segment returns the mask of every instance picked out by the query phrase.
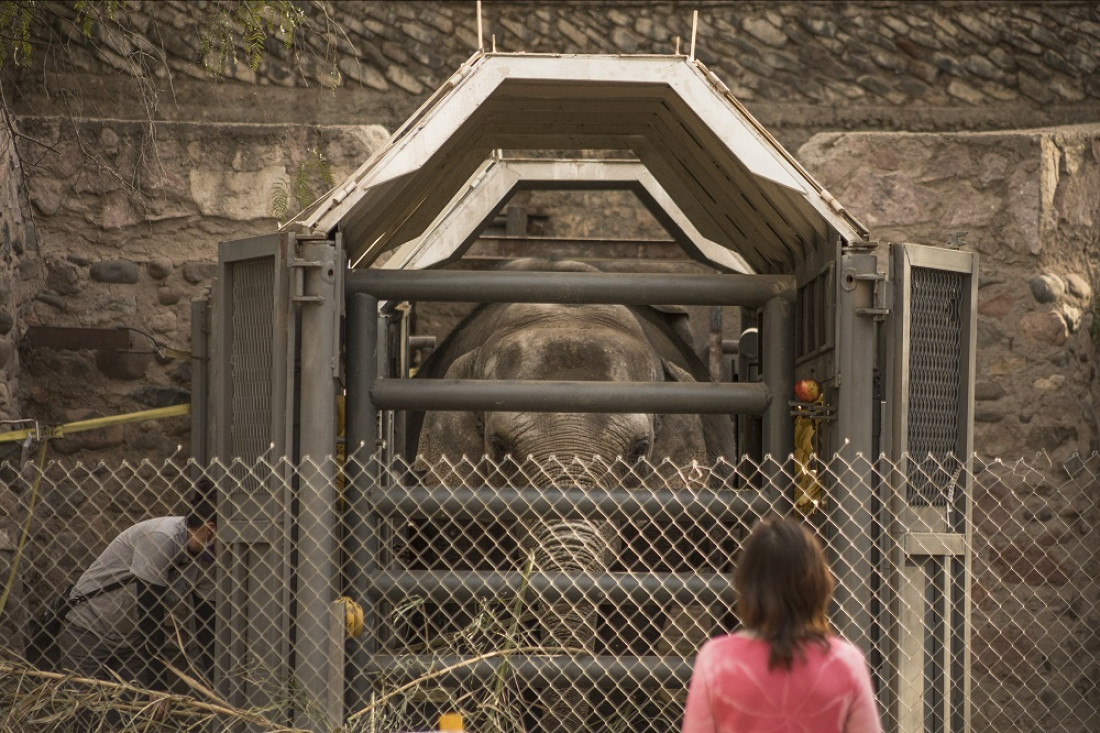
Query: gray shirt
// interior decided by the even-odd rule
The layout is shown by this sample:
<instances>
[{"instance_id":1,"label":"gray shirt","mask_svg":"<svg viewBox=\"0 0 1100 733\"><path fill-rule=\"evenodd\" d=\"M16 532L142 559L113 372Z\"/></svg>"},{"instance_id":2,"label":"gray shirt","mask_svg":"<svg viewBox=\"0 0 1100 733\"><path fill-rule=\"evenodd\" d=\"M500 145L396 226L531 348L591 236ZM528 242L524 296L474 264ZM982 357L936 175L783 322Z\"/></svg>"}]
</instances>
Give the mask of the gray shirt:
<instances>
[{"instance_id":1,"label":"gray shirt","mask_svg":"<svg viewBox=\"0 0 1100 733\"><path fill-rule=\"evenodd\" d=\"M117 536L78 579L72 594L73 599L126 578L135 578L150 584L169 588L165 600L169 606L183 598L201 581L209 577L187 550L187 532L184 516L152 518L135 524ZM70 623L93 633L109 643L119 646L137 646L137 596L135 583L128 583L121 588L95 596L74 606L67 617Z\"/></svg>"}]
</instances>

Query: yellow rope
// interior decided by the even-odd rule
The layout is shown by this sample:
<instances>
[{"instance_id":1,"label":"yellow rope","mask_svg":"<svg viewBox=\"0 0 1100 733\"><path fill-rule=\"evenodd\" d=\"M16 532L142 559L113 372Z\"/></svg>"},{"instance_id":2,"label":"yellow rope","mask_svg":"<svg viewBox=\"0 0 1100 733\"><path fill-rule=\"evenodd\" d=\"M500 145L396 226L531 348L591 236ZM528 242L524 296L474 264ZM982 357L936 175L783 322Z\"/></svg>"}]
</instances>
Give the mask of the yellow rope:
<instances>
[{"instance_id":1,"label":"yellow rope","mask_svg":"<svg viewBox=\"0 0 1100 733\"><path fill-rule=\"evenodd\" d=\"M54 438L77 432L96 429L145 420L158 419L188 415L191 409L189 404L184 404L117 415L78 421L56 426L49 426L42 428L30 428L0 433L0 443L18 441L31 437L38 439Z\"/></svg>"}]
</instances>

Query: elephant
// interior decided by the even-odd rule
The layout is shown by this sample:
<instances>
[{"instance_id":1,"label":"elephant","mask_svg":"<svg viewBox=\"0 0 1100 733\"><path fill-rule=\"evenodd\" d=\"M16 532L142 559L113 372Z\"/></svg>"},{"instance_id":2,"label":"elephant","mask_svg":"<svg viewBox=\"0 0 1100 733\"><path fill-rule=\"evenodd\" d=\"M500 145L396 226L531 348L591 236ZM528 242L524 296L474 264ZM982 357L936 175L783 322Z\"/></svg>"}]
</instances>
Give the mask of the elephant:
<instances>
[{"instance_id":1,"label":"elephant","mask_svg":"<svg viewBox=\"0 0 1100 733\"><path fill-rule=\"evenodd\" d=\"M558 305L518 303L482 305L464 319L418 370L418 377L458 379L530 379L600 381L709 381L709 373L694 348L685 309L602 305ZM489 413L485 414L436 412L410 419L406 452L429 464L443 457L545 458L549 455L660 460L682 465L735 455L732 424L726 415L614 415L590 413ZM595 272L593 266L567 261L518 260L502 269Z\"/></svg>"},{"instance_id":2,"label":"elephant","mask_svg":"<svg viewBox=\"0 0 1100 733\"><path fill-rule=\"evenodd\" d=\"M520 480L536 487L562 486L586 488L643 486L652 481L670 489L702 486L677 468L694 464L712 466L717 458L736 456L732 424L727 415L494 412L481 413L436 411L408 417L406 450L422 483L444 486L505 485ZM678 308L513 303L479 305L419 367L417 378L675 382L709 381L709 372L695 351L687 325L687 311ZM580 519L550 518L524 527L518 545L532 554L535 571L601 573L612 568L623 542L623 528L597 517ZM596 610L592 604L556 602L540 610L543 644L593 652ZM543 694L543 730L586 730L587 705L566 688ZM680 640L670 643L677 651L695 647L712 631L690 609L669 610L666 625L679 628ZM508 264L505 269L569 271L595 271L583 263L522 260Z\"/></svg>"}]
</instances>

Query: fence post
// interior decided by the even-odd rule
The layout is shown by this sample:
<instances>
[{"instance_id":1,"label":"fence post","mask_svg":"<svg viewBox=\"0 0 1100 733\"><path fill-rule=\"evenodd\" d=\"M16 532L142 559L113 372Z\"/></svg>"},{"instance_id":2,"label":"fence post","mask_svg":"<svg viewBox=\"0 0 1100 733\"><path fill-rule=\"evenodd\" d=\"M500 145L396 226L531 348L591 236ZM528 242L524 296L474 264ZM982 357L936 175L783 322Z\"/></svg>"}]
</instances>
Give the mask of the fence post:
<instances>
[{"instance_id":1,"label":"fence post","mask_svg":"<svg viewBox=\"0 0 1100 733\"><path fill-rule=\"evenodd\" d=\"M371 398L370 390L377 376L378 302L375 297L365 294L354 294L347 298L346 345L347 403L347 457L348 475L347 496L349 535L347 580L349 592L364 608L365 638L352 645L349 706L360 709L370 698L370 678L359 671L367 669L376 645L377 607L366 595L373 573L380 569L377 549L378 527L368 500L377 485L378 465L376 461L377 425L378 412Z\"/></svg>"},{"instance_id":2,"label":"fence post","mask_svg":"<svg viewBox=\"0 0 1100 733\"><path fill-rule=\"evenodd\" d=\"M334 453L336 442L335 410L338 363L336 344L335 314L339 313L337 294L338 271L335 247L327 243L305 243L301 260L293 264L302 269L303 289L292 297L301 304L300 471L296 657L297 677L306 696L331 725L343 721L343 659L333 659L330 635L333 604L336 598L336 510ZM316 724L312 710L297 710L302 725Z\"/></svg>"},{"instance_id":3,"label":"fence post","mask_svg":"<svg viewBox=\"0 0 1100 733\"><path fill-rule=\"evenodd\" d=\"M761 360L764 381L770 391L771 399L763 418L764 453L771 455L779 468L786 467L793 452L793 420L788 402L793 396L794 375L794 342L792 304L788 298L776 297L767 301L764 306ZM777 487L782 479L782 474L770 477Z\"/></svg>"},{"instance_id":4,"label":"fence post","mask_svg":"<svg viewBox=\"0 0 1100 733\"><path fill-rule=\"evenodd\" d=\"M839 631L862 648L869 658L877 642L872 611L873 591L872 533L879 518L872 514L872 462L874 450L873 426L876 407L873 390L876 352L876 324L872 317L859 311L873 307L873 281L878 263L873 253L848 249L842 255L839 265L838 317L837 433L845 441L836 452L843 464L836 473L836 511L834 521L837 537L835 541L837 585L835 597L840 613L838 620Z\"/></svg>"}]
</instances>

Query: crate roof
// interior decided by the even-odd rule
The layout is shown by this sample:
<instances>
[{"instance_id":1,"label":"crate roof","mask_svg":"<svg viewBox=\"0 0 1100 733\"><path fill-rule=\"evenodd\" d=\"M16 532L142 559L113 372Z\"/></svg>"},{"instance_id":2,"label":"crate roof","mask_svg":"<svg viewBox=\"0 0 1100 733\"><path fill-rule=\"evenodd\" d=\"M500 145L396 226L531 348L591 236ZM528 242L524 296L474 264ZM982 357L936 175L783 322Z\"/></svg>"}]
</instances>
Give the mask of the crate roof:
<instances>
[{"instance_id":1,"label":"crate roof","mask_svg":"<svg viewBox=\"0 0 1100 733\"><path fill-rule=\"evenodd\" d=\"M702 63L681 55L562 55L476 53L358 170L285 225L284 229L329 237L340 231L352 266L371 266L382 253L402 246L404 255L420 252L414 260L431 265L453 255L455 237L438 236L464 207L503 151L617 151L641 166L598 164L598 156L585 166L548 158L543 165L512 166L508 174L522 179L532 171L526 185L555 180L555 187L611 187L607 176L635 192L695 258L712 262L718 269L763 272L791 271L815 249L867 238L867 230L797 163ZM505 199L514 188L504 187L492 195ZM431 247L452 247L450 253L431 252ZM571 179L573 169L586 173Z\"/></svg>"}]
</instances>

